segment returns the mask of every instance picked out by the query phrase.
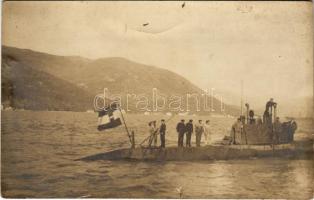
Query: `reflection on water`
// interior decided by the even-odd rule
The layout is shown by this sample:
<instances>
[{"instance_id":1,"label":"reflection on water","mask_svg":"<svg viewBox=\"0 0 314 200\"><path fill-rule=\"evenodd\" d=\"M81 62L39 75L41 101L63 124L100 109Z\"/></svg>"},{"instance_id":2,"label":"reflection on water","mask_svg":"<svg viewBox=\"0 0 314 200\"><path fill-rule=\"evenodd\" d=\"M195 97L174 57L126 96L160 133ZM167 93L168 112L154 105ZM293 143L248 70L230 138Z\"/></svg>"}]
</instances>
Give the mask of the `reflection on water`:
<instances>
[{"instance_id":1,"label":"reflection on water","mask_svg":"<svg viewBox=\"0 0 314 200\"><path fill-rule=\"evenodd\" d=\"M123 131L123 126L105 133L98 133L95 128L95 115L88 113L54 112L26 112L3 112L2 118L2 194L6 197L105 197L178 198L179 194L176 188L183 187L183 197L190 198L295 198L305 199L313 196L313 161L307 160L293 160L271 159L222 161L182 162L137 162L115 161L102 161L90 162L74 161L75 159L105 151L128 146L128 139ZM137 142L145 137L147 120L135 115L128 118L129 124L137 125ZM217 138L224 134L224 126L229 126L232 121L217 119L212 119L214 130L216 127ZM175 143L177 134L169 132L167 136L169 145ZM174 122L168 126L174 126Z\"/></svg>"}]
</instances>

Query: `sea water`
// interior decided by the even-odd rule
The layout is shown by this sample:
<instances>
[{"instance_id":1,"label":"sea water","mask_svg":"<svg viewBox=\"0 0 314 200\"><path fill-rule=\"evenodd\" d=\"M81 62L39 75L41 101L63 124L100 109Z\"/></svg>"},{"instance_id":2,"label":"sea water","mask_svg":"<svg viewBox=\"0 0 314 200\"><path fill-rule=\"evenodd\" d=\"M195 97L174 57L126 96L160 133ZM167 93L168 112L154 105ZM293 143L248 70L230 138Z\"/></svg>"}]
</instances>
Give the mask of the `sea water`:
<instances>
[{"instance_id":1,"label":"sea water","mask_svg":"<svg viewBox=\"0 0 314 200\"><path fill-rule=\"evenodd\" d=\"M177 198L181 197L186 198L290 198L307 199L313 197L313 160L265 159L232 160L224 161L160 162L108 161L99 161L87 162L74 160L87 156L111 150L130 146L127 135L123 126L99 133L96 128L97 122L97 115L93 113L65 112L4 111L2 115L1 148L2 161L1 166L1 179L2 196L7 197L90 197L153 198ZM134 130L137 144L141 142L148 134L147 122L153 118L157 120L163 116L148 116L132 114L126 114L125 118L129 129ZM205 116L194 116L195 118L210 119L212 128L212 141L221 138L227 134L234 119L213 118ZM177 137L174 127L179 118L168 120L167 145L176 145ZM305 133L296 133L301 135Z\"/></svg>"}]
</instances>

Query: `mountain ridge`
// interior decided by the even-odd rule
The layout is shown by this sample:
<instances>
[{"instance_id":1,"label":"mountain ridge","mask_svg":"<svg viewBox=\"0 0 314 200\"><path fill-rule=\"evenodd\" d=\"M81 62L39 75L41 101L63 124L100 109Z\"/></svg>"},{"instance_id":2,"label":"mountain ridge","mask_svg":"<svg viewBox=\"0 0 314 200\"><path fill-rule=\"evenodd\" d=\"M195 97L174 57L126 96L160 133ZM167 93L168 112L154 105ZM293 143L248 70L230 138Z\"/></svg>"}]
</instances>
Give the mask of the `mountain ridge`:
<instances>
[{"instance_id":1,"label":"mountain ridge","mask_svg":"<svg viewBox=\"0 0 314 200\"><path fill-rule=\"evenodd\" d=\"M12 107L16 109L37 110L64 111L85 111L92 108L92 101L89 100L93 96L85 92L68 82L57 78L44 72L29 68L28 66L22 65L11 57L3 56L2 59L2 105L5 107Z\"/></svg>"},{"instance_id":2,"label":"mountain ridge","mask_svg":"<svg viewBox=\"0 0 314 200\"><path fill-rule=\"evenodd\" d=\"M144 94L148 96L152 93L152 88L157 88L160 93L168 96L173 95L198 94L205 93L201 89L185 78L169 70L153 66L143 64L128 60L129 59L118 57L100 58L94 60L78 56L58 56L26 49L19 49L14 47L2 46L2 58L9 58L13 59L21 65L33 70L45 73L60 80L66 81L74 87L81 89L83 93L90 94L86 96L101 94L106 87L111 94ZM238 113L238 109L234 106L226 105L226 113L233 114ZM213 98L214 110L218 111L220 107L219 100ZM194 112L197 105L191 105L195 107Z\"/></svg>"}]
</instances>

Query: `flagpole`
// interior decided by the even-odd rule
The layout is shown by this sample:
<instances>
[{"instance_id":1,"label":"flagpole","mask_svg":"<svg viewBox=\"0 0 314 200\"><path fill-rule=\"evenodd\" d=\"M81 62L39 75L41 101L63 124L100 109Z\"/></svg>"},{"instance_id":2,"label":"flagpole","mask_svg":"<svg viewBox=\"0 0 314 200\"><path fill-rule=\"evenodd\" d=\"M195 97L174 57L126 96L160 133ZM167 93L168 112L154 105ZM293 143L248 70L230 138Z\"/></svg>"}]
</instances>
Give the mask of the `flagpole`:
<instances>
[{"instance_id":1,"label":"flagpole","mask_svg":"<svg viewBox=\"0 0 314 200\"><path fill-rule=\"evenodd\" d=\"M119 111L120 111L123 122L124 125L129 138L131 144L133 147L133 143L128 129L127 125L126 125L124 117L120 107L119 105Z\"/></svg>"}]
</instances>

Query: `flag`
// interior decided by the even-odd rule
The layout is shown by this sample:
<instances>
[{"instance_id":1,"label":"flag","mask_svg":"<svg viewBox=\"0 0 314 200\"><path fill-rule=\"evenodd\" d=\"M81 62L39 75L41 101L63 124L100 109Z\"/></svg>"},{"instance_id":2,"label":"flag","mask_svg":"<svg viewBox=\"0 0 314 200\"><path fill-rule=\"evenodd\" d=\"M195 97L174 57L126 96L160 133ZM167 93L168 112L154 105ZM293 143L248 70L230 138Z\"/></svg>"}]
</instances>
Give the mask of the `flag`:
<instances>
[{"instance_id":1,"label":"flag","mask_svg":"<svg viewBox=\"0 0 314 200\"><path fill-rule=\"evenodd\" d=\"M119 109L116 107L114 108L107 108L104 110L99 111L98 114L99 121L98 122L98 129L99 131L107 129L114 128L122 124L120 116L121 116L120 113Z\"/></svg>"}]
</instances>

